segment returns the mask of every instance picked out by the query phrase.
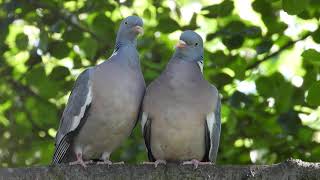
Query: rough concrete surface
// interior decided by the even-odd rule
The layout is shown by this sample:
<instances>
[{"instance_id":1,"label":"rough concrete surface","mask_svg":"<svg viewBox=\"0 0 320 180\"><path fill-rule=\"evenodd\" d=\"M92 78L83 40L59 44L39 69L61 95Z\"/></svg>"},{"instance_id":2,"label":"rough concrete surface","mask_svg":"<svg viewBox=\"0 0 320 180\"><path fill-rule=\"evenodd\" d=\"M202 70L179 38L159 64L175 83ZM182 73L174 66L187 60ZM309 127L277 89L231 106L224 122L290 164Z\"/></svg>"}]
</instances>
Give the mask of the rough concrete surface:
<instances>
[{"instance_id":1,"label":"rough concrete surface","mask_svg":"<svg viewBox=\"0 0 320 180\"><path fill-rule=\"evenodd\" d=\"M64 164L57 166L29 167L21 168L4 168L0 169L0 180L14 180L18 179L37 180L75 179L80 180L94 179L98 180L107 179L142 179L146 180L151 179L161 180L170 179L194 179L199 180L203 179L222 180L226 179L230 180L243 179L281 180L310 179L320 179L320 163L311 163L293 159L288 160L279 164L269 165L218 165L203 165L195 169L190 165L170 164L164 165L160 165L156 168L151 165L130 165L126 164L122 165L98 165L94 164L90 165L86 168L77 165L75 166L71 166Z\"/></svg>"}]
</instances>

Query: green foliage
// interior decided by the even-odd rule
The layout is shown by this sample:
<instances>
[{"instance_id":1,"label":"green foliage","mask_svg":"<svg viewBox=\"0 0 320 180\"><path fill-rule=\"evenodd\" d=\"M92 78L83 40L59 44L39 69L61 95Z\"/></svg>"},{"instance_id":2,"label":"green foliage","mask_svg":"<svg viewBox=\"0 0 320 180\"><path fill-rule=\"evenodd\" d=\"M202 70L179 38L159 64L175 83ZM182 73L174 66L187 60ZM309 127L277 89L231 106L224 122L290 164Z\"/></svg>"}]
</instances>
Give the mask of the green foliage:
<instances>
[{"instance_id":1,"label":"green foliage","mask_svg":"<svg viewBox=\"0 0 320 180\"><path fill-rule=\"evenodd\" d=\"M210 18L224 17L230 15L232 11L234 8L233 2L230 0L226 0L222 2L223 3L208 6L203 8L202 10L207 11L209 12L203 16Z\"/></svg>"},{"instance_id":2,"label":"green foliage","mask_svg":"<svg viewBox=\"0 0 320 180\"><path fill-rule=\"evenodd\" d=\"M308 91L308 94L306 99L308 104L315 106L320 106L320 100L319 96L320 88L320 82L315 82L310 88Z\"/></svg>"},{"instance_id":3,"label":"green foliage","mask_svg":"<svg viewBox=\"0 0 320 180\"><path fill-rule=\"evenodd\" d=\"M313 49L309 49L305 51L304 51L302 55L302 56L307 63L311 63L311 64L319 66L320 64L320 53Z\"/></svg>"},{"instance_id":4,"label":"green foliage","mask_svg":"<svg viewBox=\"0 0 320 180\"><path fill-rule=\"evenodd\" d=\"M148 84L157 77L165 67L174 50L173 48L182 30L190 29L198 31L205 38L204 76L218 88L222 96L222 131L218 159L218 164L275 163L291 157L298 158L308 161L320 161L320 144L320 78L320 30L319 26L320 10L319 0L226 0L214 4L209 0L194 1L186 0L173 1L159 0L148 1L130 0L121 3L117 1L61 0L31 0L27 1L7 0L0 0L0 163L2 167L46 164L50 162L54 145L54 138L63 109L76 77L86 68L107 59L112 52L119 23L124 16L135 14L141 16L144 20L145 34L138 39L138 49L145 79ZM147 160L139 123L129 139L124 142L122 147L112 154L112 160L135 163Z\"/></svg>"},{"instance_id":5,"label":"green foliage","mask_svg":"<svg viewBox=\"0 0 320 180\"><path fill-rule=\"evenodd\" d=\"M28 36L24 35L26 34L21 33L16 36L16 41L15 39L16 46L19 50L23 50L27 49L28 45Z\"/></svg>"},{"instance_id":6,"label":"green foliage","mask_svg":"<svg viewBox=\"0 0 320 180\"><path fill-rule=\"evenodd\" d=\"M304 9L305 10L309 3L309 0L302 0L304 1L298 0L282 0L283 9L289 14L293 15L301 13Z\"/></svg>"}]
</instances>

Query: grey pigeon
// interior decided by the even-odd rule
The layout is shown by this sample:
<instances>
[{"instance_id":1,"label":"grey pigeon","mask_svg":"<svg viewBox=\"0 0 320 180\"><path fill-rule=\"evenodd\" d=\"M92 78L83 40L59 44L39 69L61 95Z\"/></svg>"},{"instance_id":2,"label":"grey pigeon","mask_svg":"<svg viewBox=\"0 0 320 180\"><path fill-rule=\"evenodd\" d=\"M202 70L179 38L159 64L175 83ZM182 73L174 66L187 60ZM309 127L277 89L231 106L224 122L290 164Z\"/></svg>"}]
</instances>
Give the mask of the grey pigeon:
<instances>
[{"instance_id":1,"label":"grey pigeon","mask_svg":"<svg viewBox=\"0 0 320 180\"><path fill-rule=\"evenodd\" d=\"M52 164L66 163L86 165L85 161L96 160L100 160L105 163L109 164L113 163L109 159L111 153L129 136L137 121L141 103L145 90L145 82L141 70L138 53L136 49L136 41L137 35L143 32L143 23L142 19L136 16L129 16L122 21L117 35L115 48L113 53L108 60L96 66L89 68L79 75L70 96L66 107L63 113L58 131L56 137L56 143Z\"/></svg>"},{"instance_id":2,"label":"grey pigeon","mask_svg":"<svg viewBox=\"0 0 320 180\"><path fill-rule=\"evenodd\" d=\"M159 77L148 86L143 100L141 121L142 129L148 153L149 160L154 162L155 166L161 163L165 163L168 161L179 162L184 161L184 164L192 164L196 167L200 164L210 164L216 161L219 143L221 127L220 112L220 100L218 90L204 79L202 72L203 64L203 42L201 37L195 32L189 30L182 33L175 52L164 71Z\"/></svg>"}]
</instances>

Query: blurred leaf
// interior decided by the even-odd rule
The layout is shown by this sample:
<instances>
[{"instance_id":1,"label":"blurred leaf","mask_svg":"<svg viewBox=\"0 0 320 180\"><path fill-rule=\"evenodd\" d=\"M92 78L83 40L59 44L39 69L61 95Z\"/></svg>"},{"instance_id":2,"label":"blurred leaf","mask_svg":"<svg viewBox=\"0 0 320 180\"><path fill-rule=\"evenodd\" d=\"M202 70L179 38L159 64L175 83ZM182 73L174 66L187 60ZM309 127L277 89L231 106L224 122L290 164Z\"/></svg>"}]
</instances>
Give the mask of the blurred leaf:
<instances>
[{"instance_id":1,"label":"blurred leaf","mask_svg":"<svg viewBox=\"0 0 320 180\"><path fill-rule=\"evenodd\" d=\"M282 129L288 133L292 134L296 134L299 129L302 125L302 124L297 112L293 111L289 111L289 112L284 113L279 116L278 121L278 122L282 128Z\"/></svg>"},{"instance_id":2,"label":"blurred leaf","mask_svg":"<svg viewBox=\"0 0 320 180\"><path fill-rule=\"evenodd\" d=\"M37 66L27 73L26 78L28 84L35 85L39 85L37 84L41 83L42 79L46 76L45 71L43 67L44 66Z\"/></svg>"},{"instance_id":3,"label":"blurred leaf","mask_svg":"<svg viewBox=\"0 0 320 180\"><path fill-rule=\"evenodd\" d=\"M246 26L243 22L239 21L232 21L226 25L221 31L222 37L222 41L225 46L227 46L228 49L236 49L241 47L245 40L244 36L245 35L246 27Z\"/></svg>"},{"instance_id":4,"label":"blurred leaf","mask_svg":"<svg viewBox=\"0 0 320 180\"><path fill-rule=\"evenodd\" d=\"M215 53L206 52L206 54L209 54L208 60L212 61L212 63L216 66L220 67L224 67L232 61L232 57L227 56L224 52L219 50L220 51L213 52Z\"/></svg>"},{"instance_id":5,"label":"blurred leaf","mask_svg":"<svg viewBox=\"0 0 320 180\"><path fill-rule=\"evenodd\" d=\"M182 29L183 30L194 30L198 28L197 23L196 19L197 21L197 15L195 12L192 16L192 17L188 25L187 26L183 26Z\"/></svg>"},{"instance_id":6,"label":"blurred leaf","mask_svg":"<svg viewBox=\"0 0 320 180\"><path fill-rule=\"evenodd\" d=\"M285 45L289 42L293 40L289 37L285 35L283 35L279 37L274 43L275 44L279 46L279 47L283 47Z\"/></svg>"},{"instance_id":7,"label":"blurred leaf","mask_svg":"<svg viewBox=\"0 0 320 180\"><path fill-rule=\"evenodd\" d=\"M23 33L21 33L17 35L15 40L16 46L18 49L22 50L26 50L28 46L29 39L28 36Z\"/></svg>"},{"instance_id":8,"label":"blurred leaf","mask_svg":"<svg viewBox=\"0 0 320 180\"><path fill-rule=\"evenodd\" d=\"M43 52L47 51L49 42L49 38L47 32L43 30L40 31L39 43L38 47L43 51L45 51Z\"/></svg>"},{"instance_id":9,"label":"blurred leaf","mask_svg":"<svg viewBox=\"0 0 320 180\"><path fill-rule=\"evenodd\" d=\"M47 106L49 105L40 101L36 101L35 99L30 97L31 98L27 98L25 105L29 113L30 111L32 120L40 126L52 126L54 123L55 125L55 120L57 120L57 114L56 109L51 106ZM36 107L38 108L33 108Z\"/></svg>"},{"instance_id":10,"label":"blurred leaf","mask_svg":"<svg viewBox=\"0 0 320 180\"><path fill-rule=\"evenodd\" d=\"M222 87L226 85L231 83L233 79L232 78L231 76L225 73L218 73L218 74L211 76L210 79L213 84L218 87Z\"/></svg>"},{"instance_id":11,"label":"blurred leaf","mask_svg":"<svg viewBox=\"0 0 320 180\"><path fill-rule=\"evenodd\" d=\"M93 20L91 26L91 30L96 34L100 37L99 38L106 40L110 40L110 38L105 35L109 33L113 34L115 30L114 29L115 25L113 21L111 21L108 17L101 13L101 14L96 15Z\"/></svg>"},{"instance_id":12,"label":"blurred leaf","mask_svg":"<svg viewBox=\"0 0 320 180\"><path fill-rule=\"evenodd\" d=\"M264 22L268 29L268 33L271 34L277 33L278 34L282 34L286 28L289 26L283 22L277 21L276 18L277 20L276 16L271 16L265 15L267 16L263 16L262 18Z\"/></svg>"},{"instance_id":13,"label":"blurred leaf","mask_svg":"<svg viewBox=\"0 0 320 180\"><path fill-rule=\"evenodd\" d=\"M301 13L308 5L309 4L309 0L282 0L282 6L284 10L285 11L289 14L293 15Z\"/></svg>"},{"instance_id":14,"label":"blurred leaf","mask_svg":"<svg viewBox=\"0 0 320 180\"><path fill-rule=\"evenodd\" d=\"M226 45L228 49L236 49L241 47L244 42L244 40L245 40L243 36L239 35L233 35L231 36L223 37L222 41L224 45Z\"/></svg>"},{"instance_id":15,"label":"blurred leaf","mask_svg":"<svg viewBox=\"0 0 320 180\"><path fill-rule=\"evenodd\" d=\"M210 41L216 37L217 37L218 34L216 33L211 33L207 35L206 40L206 41Z\"/></svg>"},{"instance_id":16,"label":"blurred leaf","mask_svg":"<svg viewBox=\"0 0 320 180\"><path fill-rule=\"evenodd\" d=\"M275 100L275 105L276 109L280 112L284 112L288 111L291 107L292 105L291 100L292 102L293 87L290 83L285 80L283 76L279 73L275 73L268 77L263 76L256 80L256 86L257 90L260 94L266 98L273 97Z\"/></svg>"},{"instance_id":17,"label":"blurred leaf","mask_svg":"<svg viewBox=\"0 0 320 180\"><path fill-rule=\"evenodd\" d=\"M50 54L58 59L61 59L66 57L66 55L67 57L70 51L70 49L67 45L66 42L62 41L53 41L51 42L50 42L49 46L48 46Z\"/></svg>"},{"instance_id":18,"label":"blurred leaf","mask_svg":"<svg viewBox=\"0 0 320 180\"><path fill-rule=\"evenodd\" d=\"M46 74L43 66L37 66L32 69L32 70L28 72L26 76L26 80L36 91L36 93L38 93L45 98L49 98L57 96L58 91L60 90L60 86L59 82L53 81L49 81L49 80Z\"/></svg>"},{"instance_id":19,"label":"blurred leaf","mask_svg":"<svg viewBox=\"0 0 320 180\"><path fill-rule=\"evenodd\" d=\"M304 51L302 55L303 59L308 62L314 65L320 65L320 53L317 51L313 49L309 49L305 51Z\"/></svg>"},{"instance_id":20,"label":"blurred leaf","mask_svg":"<svg viewBox=\"0 0 320 180\"><path fill-rule=\"evenodd\" d=\"M8 19L4 19L0 18L0 27L1 31L0 36L0 42L4 42L4 39L5 41L7 35L8 35L9 30L8 25L9 25L9 21Z\"/></svg>"},{"instance_id":21,"label":"blurred leaf","mask_svg":"<svg viewBox=\"0 0 320 180\"><path fill-rule=\"evenodd\" d=\"M61 20L57 20L59 21L54 21L55 22L51 27L51 31L57 33L58 33L62 32L65 28L67 26L65 22ZM54 18L56 17L51 17ZM54 20L53 18L52 22L53 20Z\"/></svg>"},{"instance_id":22,"label":"blurred leaf","mask_svg":"<svg viewBox=\"0 0 320 180\"><path fill-rule=\"evenodd\" d=\"M143 13L143 17L148 18L146 19L151 19L152 17L152 11L151 13L150 9L145 9Z\"/></svg>"},{"instance_id":23,"label":"blurred leaf","mask_svg":"<svg viewBox=\"0 0 320 180\"><path fill-rule=\"evenodd\" d=\"M234 5L232 1L228 0L224 0L222 3L209 6L202 8L202 11L208 11L208 13L203 15L209 18L224 17L232 13L233 8L234 10Z\"/></svg>"},{"instance_id":24,"label":"blurred leaf","mask_svg":"<svg viewBox=\"0 0 320 180\"><path fill-rule=\"evenodd\" d=\"M228 36L237 35L242 35L242 33L244 33L248 30L246 26L243 22L236 20L237 21L233 21L229 22L225 27L224 26L221 32L224 35L230 35Z\"/></svg>"},{"instance_id":25,"label":"blurred leaf","mask_svg":"<svg viewBox=\"0 0 320 180\"><path fill-rule=\"evenodd\" d=\"M83 36L83 32L82 32L78 29L70 27L69 27L64 33L62 37L65 40L69 42L76 43L82 40Z\"/></svg>"},{"instance_id":26,"label":"blurred leaf","mask_svg":"<svg viewBox=\"0 0 320 180\"><path fill-rule=\"evenodd\" d=\"M176 21L172 19L168 16L164 16L163 18L162 16L159 20L158 26L158 30L164 33L170 33L179 29L180 29L180 26L179 25Z\"/></svg>"},{"instance_id":27,"label":"blurred leaf","mask_svg":"<svg viewBox=\"0 0 320 180\"><path fill-rule=\"evenodd\" d=\"M312 85L313 85L313 83L317 81L317 74L318 74L316 70L312 69L308 69L306 73L303 78L304 79L303 84L304 88L308 88L307 89Z\"/></svg>"},{"instance_id":28,"label":"blurred leaf","mask_svg":"<svg viewBox=\"0 0 320 180\"><path fill-rule=\"evenodd\" d=\"M253 9L258 12L259 12L263 15L269 14L272 13L273 10L271 4L264 0L255 0L252 5Z\"/></svg>"},{"instance_id":29,"label":"blurred leaf","mask_svg":"<svg viewBox=\"0 0 320 180\"><path fill-rule=\"evenodd\" d=\"M313 40L317 43L320 43L320 28L318 28L312 35Z\"/></svg>"},{"instance_id":30,"label":"blurred leaf","mask_svg":"<svg viewBox=\"0 0 320 180\"><path fill-rule=\"evenodd\" d=\"M84 38L80 44L80 48L84 51L85 56L89 59L92 60L96 53L98 49L98 46L97 41L93 40L95 39L89 38Z\"/></svg>"},{"instance_id":31,"label":"blurred leaf","mask_svg":"<svg viewBox=\"0 0 320 180\"><path fill-rule=\"evenodd\" d=\"M232 57L230 58L235 59L229 66L234 72L235 73L235 77L233 78L240 80L244 80L245 78L245 73L247 64L245 60L246 59L240 58L242 57L234 58L236 57Z\"/></svg>"},{"instance_id":32,"label":"blurred leaf","mask_svg":"<svg viewBox=\"0 0 320 180\"><path fill-rule=\"evenodd\" d=\"M250 98L245 94L241 92L237 91L235 91L232 95L229 100L230 105L234 107L235 108L242 108L249 105L251 102Z\"/></svg>"},{"instance_id":33,"label":"blurred leaf","mask_svg":"<svg viewBox=\"0 0 320 180\"><path fill-rule=\"evenodd\" d=\"M60 81L64 79L66 79L64 78L70 74L70 73L68 68L61 66L56 66L52 71L49 76L49 78L53 80Z\"/></svg>"},{"instance_id":34,"label":"blurred leaf","mask_svg":"<svg viewBox=\"0 0 320 180\"><path fill-rule=\"evenodd\" d=\"M320 106L320 81L318 81L316 82L312 85L308 91L308 94L306 98L307 103L313 106Z\"/></svg>"},{"instance_id":35,"label":"blurred leaf","mask_svg":"<svg viewBox=\"0 0 320 180\"><path fill-rule=\"evenodd\" d=\"M36 53L36 50L33 50L31 53L29 58L27 62L26 61L26 65L30 66L31 67L42 62L42 57Z\"/></svg>"},{"instance_id":36,"label":"blurred leaf","mask_svg":"<svg viewBox=\"0 0 320 180\"><path fill-rule=\"evenodd\" d=\"M254 26L253 26L246 28L244 31L245 36L247 36L249 38L256 38L260 37L262 32L260 27Z\"/></svg>"},{"instance_id":37,"label":"blurred leaf","mask_svg":"<svg viewBox=\"0 0 320 180\"><path fill-rule=\"evenodd\" d=\"M268 52L269 52L269 51L271 48L273 44L274 43L270 40L265 40L261 42L256 48L257 55L258 54L262 54Z\"/></svg>"}]
</instances>

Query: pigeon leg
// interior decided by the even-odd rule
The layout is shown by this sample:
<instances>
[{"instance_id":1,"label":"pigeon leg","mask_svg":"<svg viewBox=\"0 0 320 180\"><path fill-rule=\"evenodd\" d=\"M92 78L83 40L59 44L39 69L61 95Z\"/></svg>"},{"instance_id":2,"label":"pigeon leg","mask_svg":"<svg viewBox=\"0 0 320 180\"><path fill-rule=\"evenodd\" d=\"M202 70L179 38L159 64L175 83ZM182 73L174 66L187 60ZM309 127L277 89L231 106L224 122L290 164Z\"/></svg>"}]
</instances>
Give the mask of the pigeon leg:
<instances>
[{"instance_id":1,"label":"pigeon leg","mask_svg":"<svg viewBox=\"0 0 320 180\"><path fill-rule=\"evenodd\" d=\"M85 169L87 166L87 164L92 163L91 159L90 161L85 161L87 162L83 161L82 154L83 153L78 153L76 154L77 160L73 162L68 163L70 164L68 165L78 165L78 164L84 167Z\"/></svg>"},{"instance_id":2,"label":"pigeon leg","mask_svg":"<svg viewBox=\"0 0 320 180\"><path fill-rule=\"evenodd\" d=\"M104 152L101 156L100 160L102 161L97 162L97 164L112 165L113 164L112 161L109 160L110 156L110 153L108 152Z\"/></svg>"}]
</instances>

